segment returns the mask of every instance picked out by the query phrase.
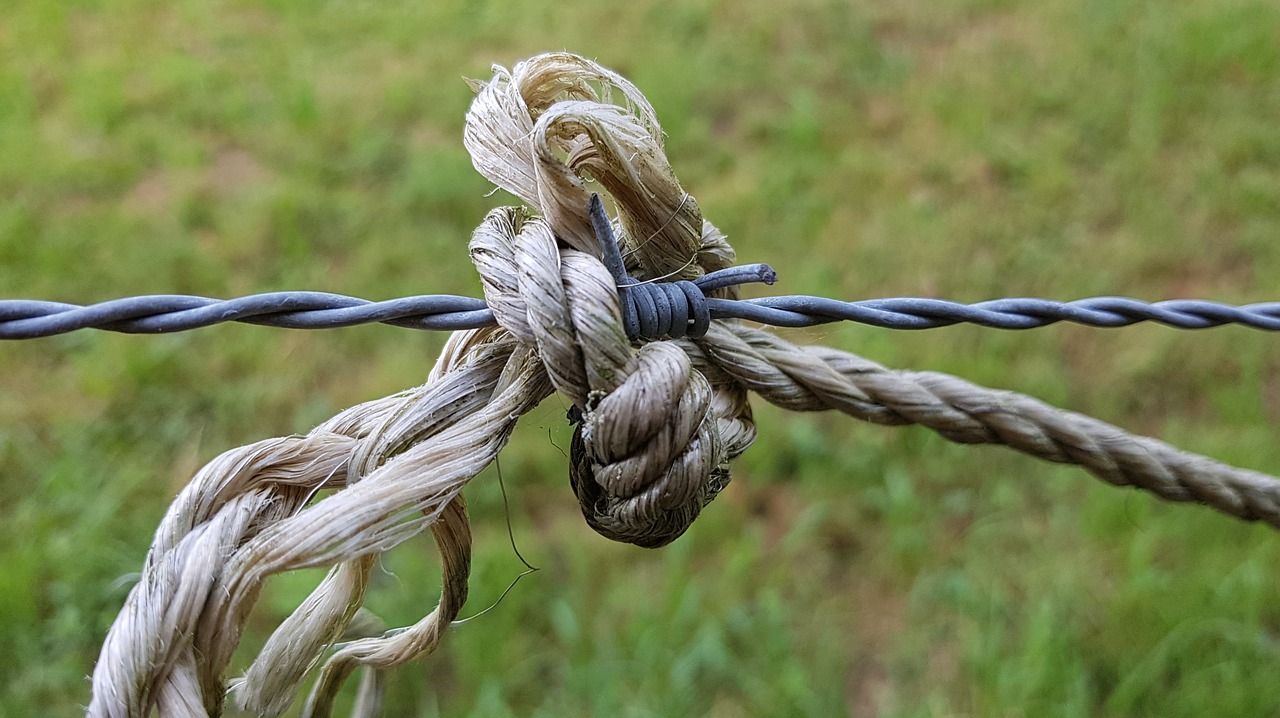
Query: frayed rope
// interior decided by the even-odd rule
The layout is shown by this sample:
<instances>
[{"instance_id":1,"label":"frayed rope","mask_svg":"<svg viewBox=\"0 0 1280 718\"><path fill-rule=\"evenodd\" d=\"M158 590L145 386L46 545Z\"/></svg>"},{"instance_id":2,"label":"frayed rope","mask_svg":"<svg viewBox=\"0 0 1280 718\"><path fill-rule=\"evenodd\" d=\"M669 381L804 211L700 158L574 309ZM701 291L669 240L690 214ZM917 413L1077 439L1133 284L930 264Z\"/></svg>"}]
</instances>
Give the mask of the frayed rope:
<instances>
[{"instance_id":1,"label":"frayed rope","mask_svg":"<svg viewBox=\"0 0 1280 718\"><path fill-rule=\"evenodd\" d=\"M889 370L855 355L829 348L795 346L765 331L709 317L705 305L735 295L735 287L706 279L734 265L734 250L675 178L664 153L662 131L653 109L634 84L595 63L565 52L534 57L473 86L478 94L468 114L463 140L478 171L530 207L494 209L476 229L469 248L498 327L454 333L423 386L346 410L305 435L270 439L226 452L205 466L174 501L158 530L137 583L107 636L93 676L91 716L219 715L229 691L242 710L271 717L287 710L309 673L318 674L303 714L327 717L343 682L356 668L365 668L353 714L376 715L381 700L381 672L434 650L466 599L471 539L461 491L503 448L518 418L556 390L572 402L575 421L569 480L589 525L610 538L656 547L676 539L729 481L728 463L748 448L756 436L748 394L799 411L833 410L883 425L919 424L960 443L1002 444L1049 461L1078 464L1109 483L1146 489L1168 500L1202 503L1231 515L1280 527L1280 480L1231 467L1016 393L986 389L945 374ZM390 632L371 627L360 608L378 555L428 529L441 550L444 589L436 609L409 628ZM240 680L224 678L251 610L268 576L315 566L331 569L316 590L278 627ZM611 221L588 185L609 196L617 213Z\"/></svg>"}]
</instances>

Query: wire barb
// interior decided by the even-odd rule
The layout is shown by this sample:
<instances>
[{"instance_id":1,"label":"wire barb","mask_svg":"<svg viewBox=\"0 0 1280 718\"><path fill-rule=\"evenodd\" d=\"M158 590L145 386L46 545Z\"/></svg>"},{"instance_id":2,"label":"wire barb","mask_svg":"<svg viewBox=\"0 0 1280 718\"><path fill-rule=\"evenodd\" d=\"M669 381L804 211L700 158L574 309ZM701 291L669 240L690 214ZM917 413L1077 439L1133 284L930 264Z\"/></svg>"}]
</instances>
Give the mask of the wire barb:
<instances>
[{"instance_id":1,"label":"wire barb","mask_svg":"<svg viewBox=\"0 0 1280 718\"><path fill-rule=\"evenodd\" d=\"M704 292L750 282L774 283L777 274L767 265L761 264L729 268L704 275L694 280L665 281L666 276L640 282L628 274L610 222L598 194L592 193L588 212L601 249L602 261L612 276L619 293L623 326L630 340L705 336L712 319ZM688 265L692 265L695 258L691 257Z\"/></svg>"}]
</instances>

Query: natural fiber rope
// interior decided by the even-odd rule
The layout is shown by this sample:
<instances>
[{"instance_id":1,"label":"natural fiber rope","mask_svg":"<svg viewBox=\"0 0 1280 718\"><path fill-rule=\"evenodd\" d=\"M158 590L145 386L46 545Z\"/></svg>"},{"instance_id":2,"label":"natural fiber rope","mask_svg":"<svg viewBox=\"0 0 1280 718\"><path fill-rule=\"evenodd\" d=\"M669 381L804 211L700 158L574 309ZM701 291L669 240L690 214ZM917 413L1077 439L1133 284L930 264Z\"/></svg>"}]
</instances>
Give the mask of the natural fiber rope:
<instances>
[{"instance_id":1,"label":"natural fiber rope","mask_svg":"<svg viewBox=\"0 0 1280 718\"><path fill-rule=\"evenodd\" d=\"M1109 483L1142 487L1170 500L1201 502L1235 516L1280 525L1280 480L1199 457L1018 394L987 389L940 373L893 371L846 352L822 347L798 347L761 330L717 320L702 337L633 343L624 324L618 277L691 279L733 264L733 250L675 179L662 150L662 133L651 106L631 83L583 58L558 52L534 58L479 84L463 138L479 171L538 210L504 208L492 211L472 236L471 255L500 328L455 333L424 386L344 411L306 435L272 439L227 452L204 467L171 506L157 533L142 574L105 641L94 676L91 716L218 715L228 688L224 679L246 619L267 576L300 568L330 566L327 578L275 632L233 690L240 707L263 716L282 714L326 650L345 640L323 664L304 714L328 716L339 687L354 669L367 666L354 713L375 715L381 690L377 672L433 650L465 601L471 541L460 491L503 447L518 418L556 389L571 401L576 422L569 477L588 523L605 536L652 547L678 537L728 480L727 464L755 438L748 391L784 408L807 411L833 409L882 425L921 424L956 442L1003 444L1050 461L1079 464ZM429 527L441 549L444 590L437 609L406 631L350 637L377 555ZM611 233L591 223L588 180L608 191L619 214L614 227L627 261L622 275L601 263L598 238Z\"/></svg>"},{"instance_id":2,"label":"natural fiber rope","mask_svg":"<svg viewBox=\"0 0 1280 718\"><path fill-rule=\"evenodd\" d=\"M721 371L775 405L798 411L837 410L863 420L886 425L920 424L954 442L969 444L1001 444L1048 461L1079 465L1110 484L1143 488L1171 501L1200 502L1242 519L1264 521L1280 529L1280 480L1266 474L1233 467L1176 448L1155 439L1134 435L1097 419L1056 408L1020 393L985 388L951 375L934 372L893 371L850 353L820 346L800 347L759 329L713 326L706 338L685 347L695 357L693 365L711 373Z\"/></svg>"}]
</instances>

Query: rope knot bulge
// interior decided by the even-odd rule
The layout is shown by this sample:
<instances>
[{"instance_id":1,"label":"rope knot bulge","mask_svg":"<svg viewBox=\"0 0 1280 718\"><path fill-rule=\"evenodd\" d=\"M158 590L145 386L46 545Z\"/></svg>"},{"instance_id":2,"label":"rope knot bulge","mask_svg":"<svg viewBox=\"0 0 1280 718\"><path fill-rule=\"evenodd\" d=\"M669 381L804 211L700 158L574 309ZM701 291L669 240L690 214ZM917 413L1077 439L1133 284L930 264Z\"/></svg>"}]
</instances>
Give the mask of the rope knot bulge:
<instances>
[{"instance_id":1,"label":"rope knot bulge","mask_svg":"<svg viewBox=\"0 0 1280 718\"><path fill-rule=\"evenodd\" d=\"M500 326L537 356L553 386L572 402L576 423L572 445L570 480L587 523L606 537L651 548L678 538L728 481L727 465L756 438L745 386L722 372L713 377L694 364L706 359L692 342L713 329L707 299L736 296L733 285L746 281L772 281L772 272L734 270L735 252L677 180L663 149L664 135L651 104L631 81L589 60L569 53L549 53L507 69L495 66L493 79L472 84L478 94L467 116L463 139L478 172L531 207L492 210L473 235L470 249L488 301ZM597 183L618 213L613 222L586 184Z\"/></svg>"},{"instance_id":2,"label":"rope knot bulge","mask_svg":"<svg viewBox=\"0 0 1280 718\"><path fill-rule=\"evenodd\" d=\"M480 272L486 298L500 325L537 354L554 386L574 403L569 416L576 425L571 450L570 481L588 525L606 537L646 547L662 547L682 534L702 510L729 482L728 460L747 448L742 438L727 446L719 424L728 423L732 435L743 435L741 424L750 421L748 405L731 384L717 390L736 395L716 403L716 390L673 339L705 336L711 321L703 284L715 290L762 276L755 268L745 274L732 268L704 275L696 281L638 282L628 274L612 225L598 195L592 194L588 211L600 248L600 257L562 245L547 222L517 207L493 210L472 236L471 255Z\"/></svg>"}]
</instances>

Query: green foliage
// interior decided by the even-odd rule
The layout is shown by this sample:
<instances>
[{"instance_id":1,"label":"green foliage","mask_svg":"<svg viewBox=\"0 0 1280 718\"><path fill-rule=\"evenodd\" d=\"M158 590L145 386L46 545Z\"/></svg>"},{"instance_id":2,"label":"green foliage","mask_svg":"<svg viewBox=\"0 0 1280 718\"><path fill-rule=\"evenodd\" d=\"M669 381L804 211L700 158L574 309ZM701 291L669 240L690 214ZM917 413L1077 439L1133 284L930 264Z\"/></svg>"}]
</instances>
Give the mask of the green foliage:
<instances>
[{"instance_id":1,"label":"green foliage","mask_svg":"<svg viewBox=\"0 0 1280 718\"><path fill-rule=\"evenodd\" d=\"M1196 296L1238 303L1276 299L1280 260L1280 8L1267 0L838 2L583 3L236 0L8 0L0 11L0 295L84 301L151 292L238 293L305 287L379 298L426 292L479 293L464 243L488 207L504 203L472 169L459 141L469 94L462 80L543 50L571 48L631 76L657 106L674 166L709 217L729 233L743 260L774 263L782 290L850 298L921 294L973 301L1001 296ZM870 427L836 416L794 416L760 408L761 440L735 467L735 481L683 540L658 553L605 543L584 527L566 485L564 405L555 399L526 419L503 458L517 540L542 571L525 579L496 610L453 631L439 653L390 677L390 715L746 715L1251 716L1280 714L1276 534L1190 506L1173 506L999 449L954 446L921 430ZM421 382L443 338L377 326L311 334L225 325L171 338L83 334L0 347L0 715L67 714L87 701L87 674L167 502L201 463L231 446L309 428L340 408ZM788 333L798 341L828 343L894 366L954 372L982 383L1016 389L1231 462L1279 474L1280 354L1273 337L1237 328L1190 334L1151 326L1111 332L1062 326L1021 334L962 327L910 335L848 325ZM392 626L416 619L434 603L439 578L425 539L389 555L370 603ZM495 598L519 568L506 543L502 504L491 472L470 489L478 541L471 613ZM250 651L317 578L309 573L273 581L248 627Z\"/></svg>"}]
</instances>

